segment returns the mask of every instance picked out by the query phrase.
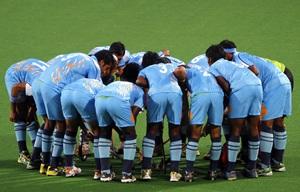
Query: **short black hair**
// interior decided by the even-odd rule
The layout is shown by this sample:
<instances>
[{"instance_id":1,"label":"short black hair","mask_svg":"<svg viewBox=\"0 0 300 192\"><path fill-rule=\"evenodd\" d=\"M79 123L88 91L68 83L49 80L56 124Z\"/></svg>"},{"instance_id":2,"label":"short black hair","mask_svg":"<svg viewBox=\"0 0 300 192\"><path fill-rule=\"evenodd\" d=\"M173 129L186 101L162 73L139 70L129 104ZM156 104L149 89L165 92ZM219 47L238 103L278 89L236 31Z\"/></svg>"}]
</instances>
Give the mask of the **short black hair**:
<instances>
[{"instance_id":1,"label":"short black hair","mask_svg":"<svg viewBox=\"0 0 300 192\"><path fill-rule=\"evenodd\" d=\"M147 51L144 55L142 61L142 67L145 68L151 65L160 63L160 57L157 52L149 51Z\"/></svg>"},{"instance_id":2,"label":"short black hair","mask_svg":"<svg viewBox=\"0 0 300 192\"><path fill-rule=\"evenodd\" d=\"M107 50L102 50L98 52L94 55L96 57L98 62L100 62L102 59L106 65L109 65L114 66L116 64L113 56L111 52Z\"/></svg>"},{"instance_id":3,"label":"short black hair","mask_svg":"<svg viewBox=\"0 0 300 192\"><path fill-rule=\"evenodd\" d=\"M133 83L135 83L137 79L140 69L140 65L136 63L129 63L124 67L123 72L120 78L122 79L120 80L127 81Z\"/></svg>"},{"instance_id":4,"label":"short black hair","mask_svg":"<svg viewBox=\"0 0 300 192\"><path fill-rule=\"evenodd\" d=\"M110 50L113 54L120 55L124 56L125 52L125 45L119 41L115 42L114 42L110 45L109 52Z\"/></svg>"},{"instance_id":5,"label":"short black hair","mask_svg":"<svg viewBox=\"0 0 300 192\"><path fill-rule=\"evenodd\" d=\"M222 41L218 44L223 48L226 49L238 48L237 47L233 41L227 40L226 39Z\"/></svg>"},{"instance_id":6,"label":"short black hair","mask_svg":"<svg viewBox=\"0 0 300 192\"><path fill-rule=\"evenodd\" d=\"M171 60L169 58L165 57L160 57L159 59L159 63L166 63L164 64L168 63L171 63Z\"/></svg>"},{"instance_id":7,"label":"short black hair","mask_svg":"<svg viewBox=\"0 0 300 192\"><path fill-rule=\"evenodd\" d=\"M225 58L225 53L223 49L220 45L212 45L206 50L206 54L207 58L210 58L212 62L213 63L220 59L221 58Z\"/></svg>"}]
</instances>

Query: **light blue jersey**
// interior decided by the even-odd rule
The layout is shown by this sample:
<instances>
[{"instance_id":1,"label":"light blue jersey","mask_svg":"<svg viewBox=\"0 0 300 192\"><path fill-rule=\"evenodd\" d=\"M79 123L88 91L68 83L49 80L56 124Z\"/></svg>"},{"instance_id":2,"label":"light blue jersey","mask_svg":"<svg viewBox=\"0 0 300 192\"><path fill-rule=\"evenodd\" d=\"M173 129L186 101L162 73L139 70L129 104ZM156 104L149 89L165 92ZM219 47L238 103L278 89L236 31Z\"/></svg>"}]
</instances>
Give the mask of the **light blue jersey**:
<instances>
[{"instance_id":1,"label":"light blue jersey","mask_svg":"<svg viewBox=\"0 0 300 192\"><path fill-rule=\"evenodd\" d=\"M181 60L171 56L164 56L167 58L172 62L170 63L182 64L186 64Z\"/></svg>"},{"instance_id":2,"label":"light blue jersey","mask_svg":"<svg viewBox=\"0 0 300 192\"><path fill-rule=\"evenodd\" d=\"M192 66L191 67L195 65L201 66L203 69L208 70L209 68L208 60L205 54L202 54L192 59L188 64L188 66Z\"/></svg>"},{"instance_id":3,"label":"light blue jersey","mask_svg":"<svg viewBox=\"0 0 300 192\"><path fill-rule=\"evenodd\" d=\"M221 76L229 82L231 90L231 92L234 92L248 85L261 85L261 82L259 78L255 76L255 74L250 71L245 65L241 65L237 63L225 60L226 59L220 59L210 66L209 71L212 74L216 77Z\"/></svg>"},{"instance_id":4,"label":"light blue jersey","mask_svg":"<svg viewBox=\"0 0 300 192\"><path fill-rule=\"evenodd\" d=\"M117 81L113 82L108 85L99 92L96 97L103 97L101 96L108 97L115 97L120 99L123 100L129 101L131 106L136 106L142 109L144 105L143 100L144 93L142 89L136 85L130 82L122 81Z\"/></svg>"},{"instance_id":5,"label":"light blue jersey","mask_svg":"<svg viewBox=\"0 0 300 192\"><path fill-rule=\"evenodd\" d=\"M291 115L292 108L291 93L291 85L289 80L284 73L279 70L274 64L267 60L263 58L259 57L243 52L235 52L233 59L237 62L247 66L255 65L255 67L260 71L258 76L261 80L263 88L263 104L266 109L266 114L264 114L262 120L269 120L284 116L285 115Z\"/></svg>"},{"instance_id":6,"label":"light blue jersey","mask_svg":"<svg viewBox=\"0 0 300 192\"><path fill-rule=\"evenodd\" d=\"M139 53L135 53L131 55L130 54L130 58L128 62L129 63L136 63L140 65L140 66L142 65L143 57L145 53L146 52L137 52Z\"/></svg>"},{"instance_id":7,"label":"light blue jersey","mask_svg":"<svg viewBox=\"0 0 300 192\"><path fill-rule=\"evenodd\" d=\"M163 52L161 50L159 53L158 51L158 55L161 57L165 57L168 58L171 62L172 63L183 64L185 63L181 60L177 58L170 56L165 56Z\"/></svg>"},{"instance_id":8,"label":"light blue jersey","mask_svg":"<svg viewBox=\"0 0 300 192\"><path fill-rule=\"evenodd\" d=\"M165 64L161 63L159 64L155 64L147 67L140 71L139 76L143 77L148 80L149 86L149 90L148 95L150 96L157 93L172 93L170 92L177 93L181 95L182 95L182 93L181 89L178 84L177 78L175 77L173 73L176 68L177 68L178 64Z\"/></svg>"},{"instance_id":9,"label":"light blue jersey","mask_svg":"<svg viewBox=\"0 0 300 192\"><path fill-rule=\"evenodd\" d=\"M101 80L94 79L82 78L66 86L65 87L63 90L70 90L78 92L80 92L87 95L91 97L95 97L95 95L102 89L100 88L104 88L105 86L102 82ZM78 99L80 99L79 97Z\"/></svg>"},{"instance_id":10,"label":"light blue jersey","mask_svg":"<svg viewBox=\"0 0 300 192\"><path fill-rule=\"evenodd\" d=\"M5 77L5 81L7 90L10 100L10 101L14 102L17 98L12 98L11 93L12 88L15 84L22 83L26 83L30 85L32 85L33 80L38 77L39 77L41 73L47 69L49 65L41 60L31 58L19 62L11 66L6 72Z\"/></svg>"},{"instance_id":11,"label":"light blue jersey","mask_svg":"<svg viewBox=\"0 0 300 192\"><path fill-rule=\"evenodd\" d=\"M124 67L127 62L128 64L128 60L129 60L131 55L129 51L127 50L125 50L125 53L123 57L120 61L118 65L120 67ZM91 50L88 54L89 55L94 55L98 52L102 50L109 50L110 46L98 46L100 47L96 47Z\"/></svg>"},{"instance_id":12,"label":"light blue jersey","mask_svg":"<svg viewBox=\"0 0 300 192\"><path fill-rule=\"evenodd\" d=\"M275 65L263 58L252 55L245 52L235 52L233 57L233 61L237 62L237 63L249 66L254 65L259 71L258 77L261 79L262 84L264 92L267 92L281 85L290 84L290 82L288 79Z\"/></svg>"},{"instance_id":13,"label":"light blue jersey","mask_svg":"<svg viewBox=\"0 0 300 192\"><path fill-rule=\"evenodd\" d=\"M105 87L103 83L99 80L93 79L82 78L66 86L65 87L62 92L61 97L61 103L63 112L65 119L77 119L78 117L78 113L80 114L81 118L88 122L90 121L94 121L98 118L96 118L95 105L95 96L101 89Z\"/></svg>"},{"instance_id":14,"label":"light blue jersey","mask_svg":"<svg viewBox=\"0 0 300 192\"><path fill-rule=\"evenodd\" d=\"M190 123L193 125L200 125L204 124L206 117L208 118L208 123L219 126L222 124L223 114L223 99L224 95L222 90L217 83L215 77L213 76L206 70L201 66L193 64L195 65L191 68L187 68L187 76L188 88L191 93L190 116Z\"/></svg>"},{"instance_id":15,"label":"light blue jersey","mask_svg":"<svg viewBox=\"0 0 300 192\"><path fill-rule=\"evenodd\" d=\"M194 65L193 67L189 68L186 70L187 72L188 88L192 95L190 96L194 96L195 94L202 93L209 93L214 92L223 93L222 89L221 89L216 81L215 77L210 74L210 73L200 66L198 65Z\"/></svg>"},{"instance_id":16,"label":"light blue jersey","mask_svg":"<svg viewBox=\"0 0 300 192\"><path fill-rule=\"evenodd\" d=\"M130 127L135 125L135 121L132 112L132 106L138 107L142 109L144 105L143 101L144 93L142 89L134 84L130 82L121 81L117 81L108 85L104 88L96 95L95 100L95 105L98 122L100 127L104 127L115 124L117 127L121 128L126 127Z\"/></svg>"},{"instance_id":17,"label":"light blue jersey","mask_svg":"<svg viewBox=\"0 0 300 192\"><path fill-rule=\"evenodd\" d=\"M59 93L65 86L79 79L84 78L96 79L101 80L101 71L98 63L96 58L92 56L93 57L80 53L70 53L72 54L67 54L63 56L53 60L52 63L48 69L44 71L40 78L40 80Z\"/></svg>"}]
</instances>

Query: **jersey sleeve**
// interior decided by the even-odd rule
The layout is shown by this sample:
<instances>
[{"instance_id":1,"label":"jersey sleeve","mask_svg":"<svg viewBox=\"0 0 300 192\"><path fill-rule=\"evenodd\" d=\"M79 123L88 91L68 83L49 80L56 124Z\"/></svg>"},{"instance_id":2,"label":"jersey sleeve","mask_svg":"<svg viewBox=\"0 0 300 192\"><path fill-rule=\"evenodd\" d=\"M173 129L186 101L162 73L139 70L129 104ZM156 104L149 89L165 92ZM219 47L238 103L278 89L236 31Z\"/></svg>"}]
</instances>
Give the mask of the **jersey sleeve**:
<instances>
[{"instance_id":1,"label":"jersey sleeve","mask_svg":"<svg viewBox=\"0 0 300 192\"><path fill-rule=\"evenodd\" d=\"M145 78L146 78L146 72L147 74L146 69L144 69L140 71L138 75L139 76Z\"/></svg>"},{"instance_id":2,"label":"jersey sleeve","mask_svg":"<svg viewBox=\"0 0 300 192\"><path fill-rule=\"evenodd\" d=\"M87 78L94 79L96 79L102 82L101 76L101 72L100 67L97 67L95 62L91 61L89 65L90 67L88 69L88 73Z\"/></svg>"},{"instance_id":3,"label":"jersey sleeve","mask_svg":"<svg viewBox=\"0 0 300 192\"><path fill-rule=\"evenodd\" d=\"M134 104L133 105L140 108L141 110L144 106L144 92L141 88L137 87L135 87L135 97L136 97L134 101Z\"/></svg>"},{"instance_id":4,"label":"jersey sleeve","mask_svg":"<svg viewBox=\"0 0 300 192\"><path fill-rule=\"evenodd\" d=\"M216 77L221 76L222 76L222 75L219 70L220 65L216 64L214 64L210 66L209 71L212 75Z\"/></svg>"}]
</instances>

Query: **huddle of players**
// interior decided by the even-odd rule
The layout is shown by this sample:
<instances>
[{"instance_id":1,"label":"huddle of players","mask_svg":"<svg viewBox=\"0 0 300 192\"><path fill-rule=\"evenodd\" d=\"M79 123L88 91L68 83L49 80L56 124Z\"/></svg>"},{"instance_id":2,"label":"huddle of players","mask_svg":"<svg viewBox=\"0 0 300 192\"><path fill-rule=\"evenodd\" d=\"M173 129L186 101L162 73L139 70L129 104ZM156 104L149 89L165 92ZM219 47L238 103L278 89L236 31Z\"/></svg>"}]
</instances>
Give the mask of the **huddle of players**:
<instances>
[{"instance_id":1,"label":"huddle of players","mask_svg":"<svg viewBox=\"0 0 300 192\"><path fill-rule=\"evenodd\" d=\"M112 129L116 126L124 137L124 153L121 182L133 182L137 180L132 174L132 167L136 152L136 134L135 127L137 115L143 108L147 108L147 128L142 147L143 157L141 175L142 180L151 180L151 164L155 143L155 139L160 130L165 114L168 120L170 143L170 181L179 181L182 176L179 172L179 163L181 159L182 147L181 128L180 124L182 116L182 86L186 87L190 96L190 125L188 129L188 140L186 150L186 168L184 174L185 181L193 181L194 167L199 140L207 118L206 127L211 135L210 165L207 178L213 181L217 178L222 147L221 138L221 130L224 114L228 117L229 127L223 127L227 145L227 164L224 170L224 177L229 180L237 179L235 168L236 161L240 147L240 132L246 133L248 157L244 171L245 177L272 176L272 168L276 171L285 171L283 156L286 145L286 136L284 117L291 114L291 82L287 76L292 77L287 69L286 75L277 67L278 63L242 52L237 52L235 44L225 39L218 45L211 45L203 55L198 56L185 65L182 61L170 56L168 52L158 53L150 51L129 55L122 43L116 42L109 47L97 47L88 55L81 53L59 55L46 63L36 59L25 60L11 66L6 73L5 80L11 104L10 120L14 122L16 136L20 153L18 163L28 162L27 169L40 168L40 173L49 175L59 175L61 152L65 155L64 170L66 177L76 176L82 170L73 164L74 151L78 126L83 124L90 130L89 134L93 141L96 170L93 178L103 181L111 181L114 177L109 160L110 156ZM30 160L25 140L27 129L34 145ZM39 126L35 113L37 107L37 114L43 117L44 124ZM120 77L120 81L113 81L115 71ZM42 162L40 162L40 153L42 153ZM260 160L257 165L258 155Z\"/></svg>"}]
</instances>

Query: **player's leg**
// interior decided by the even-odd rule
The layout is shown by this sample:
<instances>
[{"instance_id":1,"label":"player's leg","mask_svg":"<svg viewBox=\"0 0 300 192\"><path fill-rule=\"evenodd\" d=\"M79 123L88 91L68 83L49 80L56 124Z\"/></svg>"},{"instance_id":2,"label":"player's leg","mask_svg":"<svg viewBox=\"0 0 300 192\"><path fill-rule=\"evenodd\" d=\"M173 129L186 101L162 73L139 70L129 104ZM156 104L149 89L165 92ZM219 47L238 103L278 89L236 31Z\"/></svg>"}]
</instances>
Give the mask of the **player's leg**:
<instances>
[{"instance_id":1,"label":"player's leg","mask_svg":"<svg viewBox=\"0 0 300 192\"><path fill-rule=\"evenodd\" d=\"M287 139L287 135L286 128L284 123L284 119L286 115L287 116L291 115L292 107L291 88L289 85L285 85L287 86L284 86L286 94L284 94L285 96L285 100L283 108L283 113L282 117L276 118L274 121L273 129L274 137L274 143L272 153L272 168L275 172L276 171L282 172L286 170L285 166L283 163L283 157L286 146Z\"/></svg>"},{"instance_id":2,"label":"player's leg","mask_svg":"<svg viewBox=\"0 0 300 192\"><path fill-rule=\"evenodd\" d=\"M249 116L247 120L247 124L248 132L247 136L248 140L248 159L246 167L244 171L245 171L245 176L249 177L250 178L256 178L258 177L256 169L256 163L258 155L260 143L259 134L259 129L260 117L258 116Z\"/></svg>"},{"instance_id":3,"label":"player's leg","mask_svg":"<svg viewBox=\"0 0 300 192\"><path fill-rule=\"evenodd\" d=\"M134 125L129 127L125 127L121 128L123 132L125 138L124 145L124 156L123 160L122 177L121 182L133 182L136 180L132 174L132 169L135 156L136 152L136 133Z\"/></svg>"},{"instance_id":4,"label":"player's leg","mask_svg":"<svg viewBox=\"0 0 300 192\"><path fill-rule=\"evenodd\" d=\"M94 156L96 167L95 172L93 178L95 180L99 180L101 176L101 163L100 158L99 145L100 129L97 121L92 121L94 122L89 122L89 125L92 131L93 135L93 148Z\"/></svg>"},{"instance_id":5,"label":"player's leg","mask_svg":"<svg viewBox=\"0 0 300 192\"><path fill-rule=\"evenodd\" d=\"M26 102L20 102L22 103L17 103L15 104L16 108L16 113L14 125L16 138L18 145L19 150L19 154L18 163L21 163L27 165L30 160L30 155L27 147L26 140L26 119L25 119L27 112L27 107Z\"/></svg>"},{"instance_id":6,"label":"player's leg","mask_svg":"<svg viewBox=\"0 0 300 192\"><path fill-rule=\"evenodd\" d=\"M223 94L219 93L213 93L209 95L210 101L210 106L208 112L208 119L211 141L211 145L210 166L207 177L210 180L215 180L217 177L217 171L219 166L219 161L221 154L222 145L221 140L221 127L224 113L223 98Z\"/></svg>"},{"instance_id":7,"label":"player's leg","mask_svg":"<svg viewBox=\"0 0 300 192\"><path fill-rule=\"evenodd\" d=\"M99 151L101 167L101 176L100 181L106 182L112 180L114 176L113 174L114 174L111 169L110 158L110 150L112 143L111 137L112 135L112 126L110 125L106 126L100 126L99 142L98 147L99 145Z\"/></svg>"},{"instance_id":8,"label":"player's leg","mask_svg":"<svg viewBox=\"0 0 300 192\"><path fill-rule=\"evenodd\" d=\"M261 161L259 165L260 165L259 169L258 174L262 176L272 176L271 161L271 154L275 138L274 139L273 128L277 129L282 130L281 128L274 127L274 120L283 116L286 102L286 97L289 90L290 94L290 84L288 89L283 85L264 93L264 105L266 109L266 114L262 118L260 137L260 152L259 156ZM279 127L282 126L279 118L277 124Z\"/></svg>"},{"instance_id":9,"label":"player's leg","mask_svg":"<svg viewBox=\"0 0 300 192\"><path fill-rule=\"evenodd\" d=\"M170 171L170 180L171 182L175 182L179 181L182 176L181 175L178 170L179 170L179 163L181 159L182 147L181 130L180 126L182 109L182 100L181 95L180 95L176 93L169 93L167 94L168 104L166 110L166 112L169 124L169 128L170 148L170 158L171 162Z\"/></svg>"},{"instance_id":10,"label":"player's leg","mask_svg":"<svg viewBox=\"0 0 300 192\"><path fill-rule=\"evenodd\" d=\"M236 118L234 119L230 119L231 132L228 141L228 164L226 169L225 178L228 180L235 180L237 179L235 169L236 162L238 153L240 149L240 137L241 129L244 124L244 119L242 118Z\"/></svg>"},{"instance_id":11,"label":"player's leg","mask_svg":"<svg viewBox=\"0 0 300 192\"><path fill-rule=\"evenodd\" d=\"M43 152L43 160L45 156L44 164L49 164L46 174L50 176L55 176L59 174L59 171L57 167L59 164L60 158L63 148L63 139L65 131L65 121L62 110L61 101L61 94L54 90L48 85L44 84L41 88L42 97L45 104L46 111L47 113L48 121L45 125L43 135L42 148L44 148L45 152ZM53 145L52 154L50 153L51 145L51 136L53 135ZM56 128L54 135L53 133L55 128ZM51 160L49 159L51 155Z\"/></svg>"},{"instance_id":12,"label":"player's leg","mask_svg":"<svg viewBox=\"0 0 300 192\"><path fill-rule=\"evenodd\" d=\"M104 182L112 180L114 175L111 169L110 162L110 150L112 143L112 138L111 140L112 132L112 127L114 123L107 110L108 106L112 104L110 100L110 98L104 97L96 97L95 100L95 105L96 113L99 125L99 141L98 145L99 155L101 167L101 174L100 181L104 181Z\"/></svg>"},{"instance_id":13,"label":"player's leg","mask_svg":"<svg viewBox=\"0 0 300 192\"><path fill-rule=\"evenodd\" d=\"M256 169L256 163L258 155L260 143L259 132L259 128L261 109L261 107L263 96L262 86L252 86L248 88L248 93L253 93L246 98L250 102L250 106L248 111L247 126L248 132L247 136L248 142L248 158L246 167L244 171L245 171L245 176L249 177L250 178L257 178L258 176Z\"/></svg>"},{"instance_id":14,"label":"player's leg","mask_svg":"<svg viewBox=\"0 0 300 192\"><path fill-rule=\"evenodd\" d=\"M41 162L41 157L40 155L42 151L42 136L44 128L45 123L46 113L45 107L43 102L40 90L40 84L38 79L37 79L33 81L32 86L32 94L36 108L37 109L36 113L42 117L43 117L43 122L44 122L39 128L37 132L35 141L31 158L30 162L27 166L27 169L34 169L39 167Z\"/></svg>"},{"instance_id":15,"label":"player's leg","mask_svg":"<svg viewBox=\"0 0 300 192\"><path fill-rule=\"evenodd\" d=\"M155 139L163 121L163 117L166 109L167 101L162 95L163 94L155 94L150 96L149 95L147 102L147 124L148 122L147 128L146 135L143 139L143 157L141 174L141 178L145 180L150 180L151 178L151 167L152 167L151 163L153 155L153 153L155 145Z\"/></svg>"},{"instance_id":16,"label":"player's leg","mask_svg":"<svg viewBox=\"0 0 300 192\"><path fill-rule=\"evenodd\" d=\"M193 179L194 166L193 166L196 159L196 157L198 149L198 143L201 136L203 124L207 115L208 109L210 104L209 101L209 97L201 96L200 94L198 95L193 97L192 96L191 101L190 120L191 124L188 131L188 141L186 149L186 162L185 181L191 182Z\"/></svg>"}]
</instances>

